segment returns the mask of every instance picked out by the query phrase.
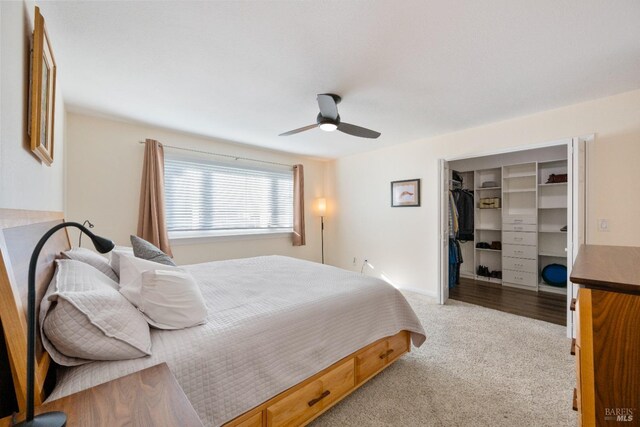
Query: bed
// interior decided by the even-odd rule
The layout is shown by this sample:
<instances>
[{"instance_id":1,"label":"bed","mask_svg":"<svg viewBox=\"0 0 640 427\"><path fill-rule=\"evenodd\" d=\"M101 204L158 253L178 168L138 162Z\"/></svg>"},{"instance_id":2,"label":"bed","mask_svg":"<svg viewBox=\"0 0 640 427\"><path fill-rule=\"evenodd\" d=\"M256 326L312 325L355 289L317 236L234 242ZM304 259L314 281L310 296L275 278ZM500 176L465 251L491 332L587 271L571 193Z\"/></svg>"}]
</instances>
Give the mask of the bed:
<instances>
[{"instance_id":1,"label":"bed","mask_svg":"<svg viewBox=\"0 0 640 427\"><path fill-rule=\"evenodd\" d=\"M152 356L124 361L95 362L77 367L59 369L55 386L49 395L45 396L44 379L51 365L48 355L38 346L36 378L37 401L52 400L163 362L167 363L205 425L253 426L306 425L410 350L412 342L419 347L425 340L423 328L401 293L382 281L332 267L286 257L269 256L184 266L197 280L209 308L209 316L206 325L175 331L152 330ZM25 308L26 262L37 239L50 227L62 220L62 214L0 210L0 308L19 407L24 408L24 381L26 333ZM37 277L39 295L43 295L54 271L53 260L57 253L70 247L67 234L62 230L43 250Z\"/></svg>"}]
</instances>

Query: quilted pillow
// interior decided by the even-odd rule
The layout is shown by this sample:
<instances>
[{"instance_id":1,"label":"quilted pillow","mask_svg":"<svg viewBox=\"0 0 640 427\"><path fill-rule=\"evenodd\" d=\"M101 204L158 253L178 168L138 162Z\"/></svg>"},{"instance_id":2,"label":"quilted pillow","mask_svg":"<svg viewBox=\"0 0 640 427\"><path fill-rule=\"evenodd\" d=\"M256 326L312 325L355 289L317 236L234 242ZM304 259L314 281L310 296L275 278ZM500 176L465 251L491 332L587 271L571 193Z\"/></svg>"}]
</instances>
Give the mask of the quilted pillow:
<instances>
[{"instance_id":1,"label":"quilted pillow","mask_svg":"<svg viewBox=\"0 0 640 427\"><path fill-rule=\"evenodd\" d=\"M171 266L177 266L170 257L154 245L147 241L137 236L131 235L130 239L133 249L134 255L139 258Z\"/></svg>"},{"instance_id":2,"label":"quilted pillow","mask_svg":"<svg viewBox=\"0 0 640 427\"><path fill-rule=\"evenodd\" d=\"M118 281L118 276L106 258L91 250L86 248L78 247L61 253L64 258L83 262L92 266L116 282Z\"/></svg>"},{"instance_id":3,"label":"quilted pillow","mask_svg":"<svg viewBox=\"0 0 640 427\"><path fill-rule=\"evenodd\" d=\"M116 360L131 359L151 355L151 339L148 324L139 312L117 290L118 284L89 265L73 260L57 260L57 269L44 298L41 303L40 314L40 325L43 345L56 363L66 366L76 366L96 360Z\"/></svg>"},{"instance_id":4,"label":"quilted pillow","mask_svg":"<svg viewBox=\"0 0 640 427\"><path fill-rule=\"evenodd\" d=\"M124 255L133 255L133 248L124 246L117 246L109 253L110 259L110 265L113 270L119 279L120 273L120 257Z\"/></svg>"},{"instance_id":5,"label":"quilted pillow","mask_svg":"<svg viewBox=\"0 0 640 427\"><path fill-rule=\"evenodd\" d=\"M133 304L138 307L149 324L160 329L181 329L205 323L207 316L207 308L197 282L187 271L178 267L173 267L129 256L122 256L121 261L121 271L120 292Z\"/></svg>"}]
</instances>

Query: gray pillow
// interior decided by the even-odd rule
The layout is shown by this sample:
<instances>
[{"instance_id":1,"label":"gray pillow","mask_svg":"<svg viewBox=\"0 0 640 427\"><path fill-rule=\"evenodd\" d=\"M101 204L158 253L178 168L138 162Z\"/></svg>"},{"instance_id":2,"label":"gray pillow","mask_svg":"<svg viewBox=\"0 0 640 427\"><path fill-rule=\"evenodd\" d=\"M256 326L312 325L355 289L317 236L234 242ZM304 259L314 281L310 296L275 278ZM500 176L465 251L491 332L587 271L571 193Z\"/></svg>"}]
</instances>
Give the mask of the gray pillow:
<instances>
[{"instance_id":1,"label":"gray pillow","mask_svg":"<svg viewBox=\"0 0 640 427\"><path fill-rule=\"evenodd\" d=\"M177 266L170 257L154 245L147 241L137 236L131 235L130 240L133 248L133 252L135 257L171 266Z\"/></svg>"}]
</instances>

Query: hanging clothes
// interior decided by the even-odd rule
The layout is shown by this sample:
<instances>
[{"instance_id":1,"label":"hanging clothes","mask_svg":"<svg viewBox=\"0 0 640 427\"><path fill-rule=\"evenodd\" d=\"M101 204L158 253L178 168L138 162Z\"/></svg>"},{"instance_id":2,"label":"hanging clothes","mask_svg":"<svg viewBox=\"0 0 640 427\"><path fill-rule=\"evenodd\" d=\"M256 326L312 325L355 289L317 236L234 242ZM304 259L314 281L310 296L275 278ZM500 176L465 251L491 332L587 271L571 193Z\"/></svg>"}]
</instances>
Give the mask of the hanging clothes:
<instances>
[{"instance_id":1,"label":"hanging clothes","mask_svg":"<svg viewBox=\"0 0 640 427\"><path fill-rule=\"evenodd\" d=\"M460 267L463 261L461 248L459 242L455 239L449 238L449 281L448 285L450 289L455 287L456 284L459 284L460 274Z\"/></svg>"},{"instance_id":2,"label":"hanging clothes","mask_svg":"<svg viewBox=\"0 0 640 427\"><path fill-rule=\"evenodd\" d=\"M473 191L463 189L458 190L452 190L453 196L458 214L458 224L459 228L458 230L457 239L463 241L470 241L474 240L474 212L475 208L474 195Z\"/></svg>"},{"instance_id":3,"label":"hanging clothes","mask_svg":"<svg viewBox=\"0 0 640 427\"><path fill-rule=\"evenodd\" d=\"M452 191L449 191L449 211L448 209L449 217L449 238L454 239L457 237L459 229L458 213L454 196Z\"/></svg>"},{"instance_id":4,"label":"hanging clothes","mask_svg":"<svg viewBox=\"0 0 640 427\"><path fill-rule=\"evenodd\" d=\"M454 193L461 190L454 190L449 192L449 216L448 220L449 230L449 280L448 287L452 288L459 283L460 273L460 266L463 261L461 248L457 238L460 230L459 213Z\"/></svg>"},{"instance_id":5,"label":"hanging clothes","mask_svg":"<svg viewBox=\"0 0 640 427\"><path fill-rule=\"evenodd\" d=\"M450 289L459 284L461 265L463 262L462 249L459 241L470 241L474 240L474 218L475 208L474 195L473 191L463 189L463 179L461 174L456 171L452 171L453 178L450 182L451 189L449 193L449 281L448 285Z\"/></svg>"}]
</instances>

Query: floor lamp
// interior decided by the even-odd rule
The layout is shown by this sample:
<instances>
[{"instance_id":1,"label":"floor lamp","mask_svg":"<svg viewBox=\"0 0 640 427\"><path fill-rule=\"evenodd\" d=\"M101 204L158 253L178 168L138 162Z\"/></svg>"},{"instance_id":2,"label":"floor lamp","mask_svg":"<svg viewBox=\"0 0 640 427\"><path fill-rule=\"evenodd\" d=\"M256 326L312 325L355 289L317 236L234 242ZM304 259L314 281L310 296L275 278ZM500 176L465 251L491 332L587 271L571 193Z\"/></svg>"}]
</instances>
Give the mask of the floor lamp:
<instances>
[{"instance_id":1,"label":"floor lamp","mask_svg":"<svg viewBox=\"0 0 640 427\"><path fill-rule=\"evenodd\" d=\"M326 213L326 200L327 199L323 198L316 199L315 208L316 213L321 219L321 248L322 264L324 264L324 217Z\"/></svg>"}]
</instances>

